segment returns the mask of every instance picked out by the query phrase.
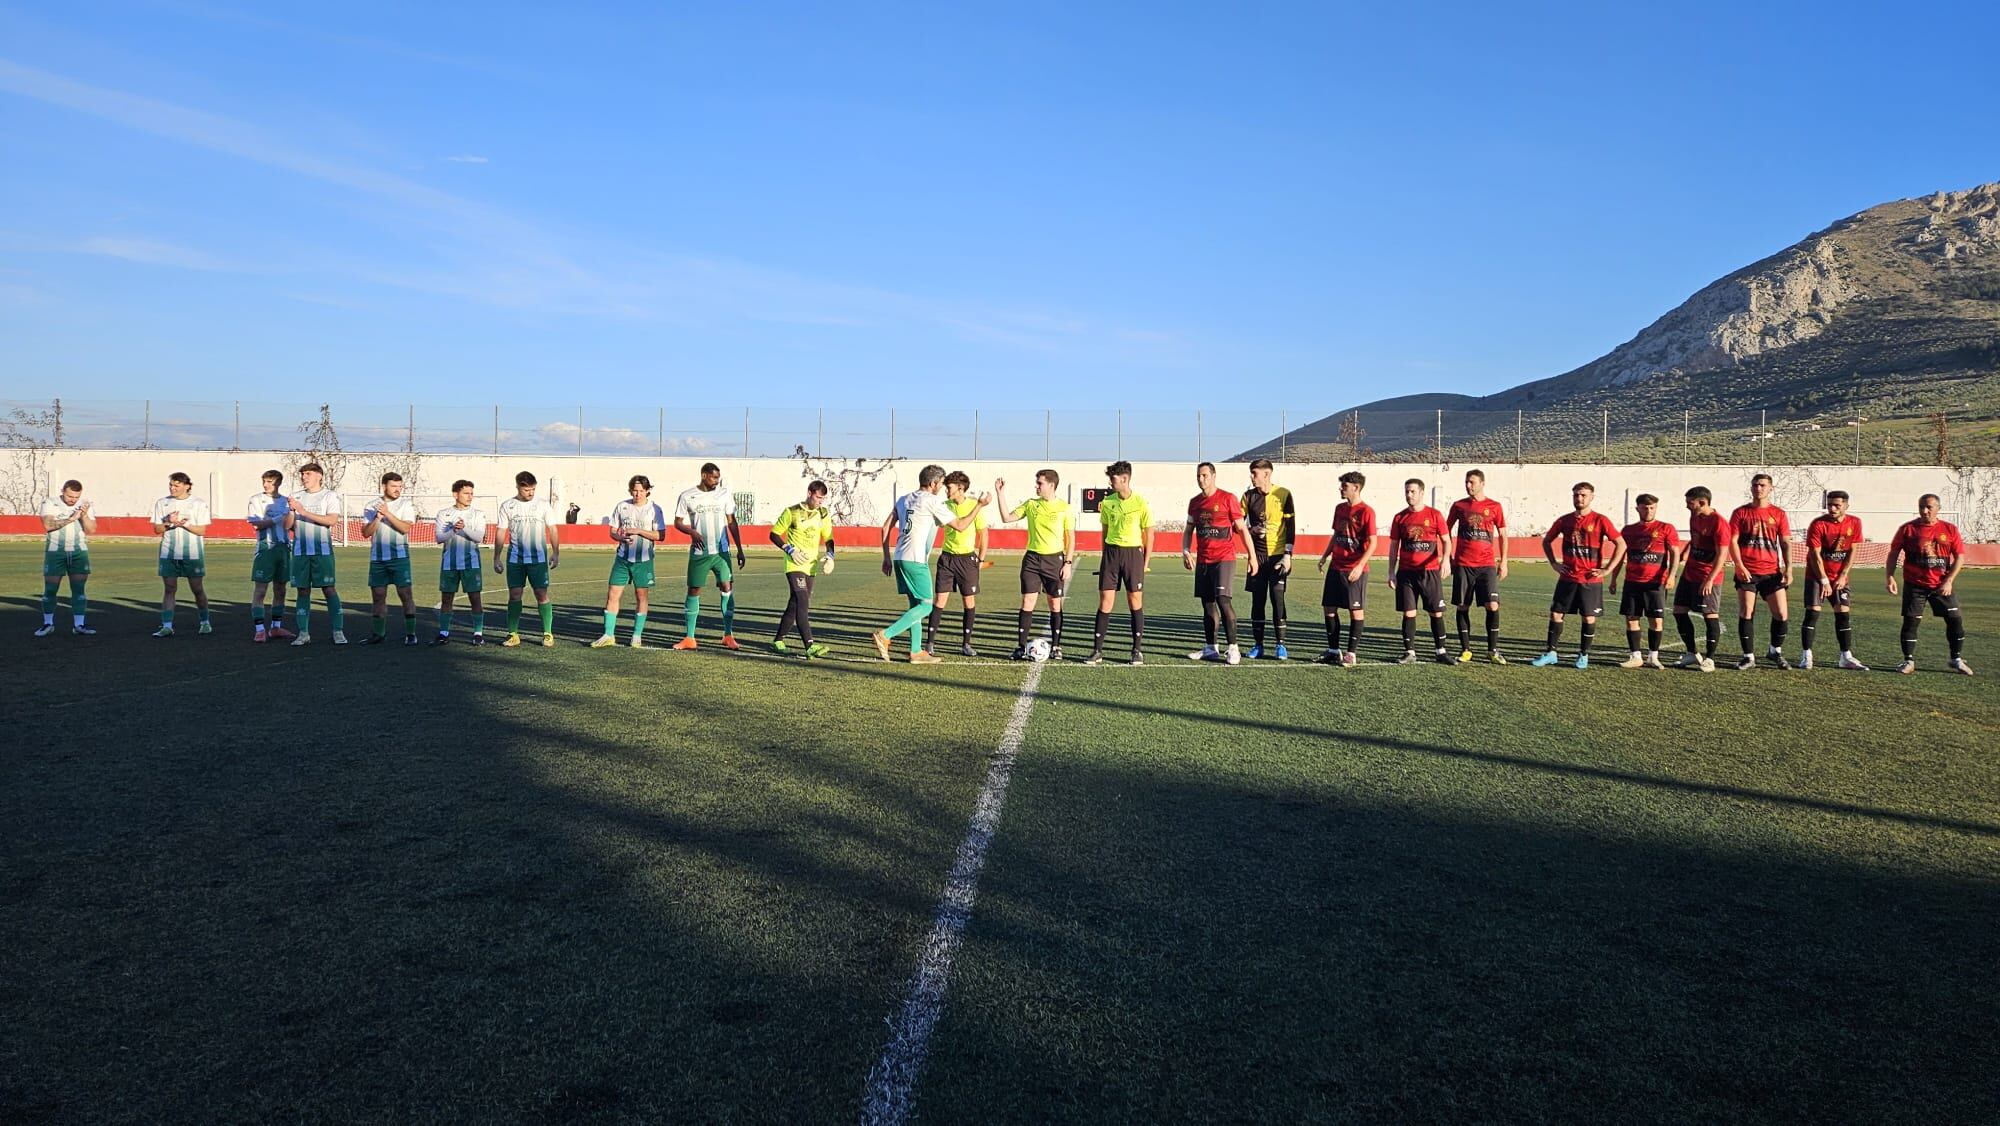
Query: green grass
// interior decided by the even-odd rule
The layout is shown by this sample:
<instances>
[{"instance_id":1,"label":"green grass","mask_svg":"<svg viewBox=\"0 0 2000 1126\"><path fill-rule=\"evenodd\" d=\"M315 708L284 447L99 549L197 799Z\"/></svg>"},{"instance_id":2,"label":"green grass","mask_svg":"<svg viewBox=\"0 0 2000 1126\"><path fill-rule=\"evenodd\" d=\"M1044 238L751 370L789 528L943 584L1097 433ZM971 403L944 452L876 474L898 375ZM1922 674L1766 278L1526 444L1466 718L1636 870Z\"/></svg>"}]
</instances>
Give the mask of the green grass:
<instances>
[{"instance_id":1,"label":"green grass","mask_svg":"<svg viewBox=\"0 0 2000 1126\"><path fill-rule=\"evenodd\" d=\"M1388 667L1392 615L1377 609L1368 667L1194 667L1180 657L1200 639L1185 573L1155 572L1147 668L1055 666L1046 671L916 1105L926 1120L1422 1118L1993 1120L2000 946L2000 694L1989 677ZM220 633L153 641L151 546L102 544L95 553L98 638L35 638L38 544L0 543L0 640L12 720L0 780L0 1118L57 1121L567 1117L851 1121L1022 676L1009 664L881 665L864 639L898 604L886 580L857 558L820 584L816 625L842 659L814 665L719 652L591 651L607 556L578 553L557 574L563 644L554 651L250 646L245 553L221 548L211 566ZM1538 649L1547 573L1522 566L1507 588L1509 650ZM762 643L783 600L774 559L758 557L742 581L739 633ZM1871 580L1858 612L1862 658L1885 667L1896 654L1894 605ZM977 644L992 654L1011 645L1011 561L994 568ZM2000 619L2000 575L1962 583L1977 666ZM1317 652L1316 576L1293 591L1295 652ZM657 644L679 632L671 584L654 619ZM1927 622L1919 659L1942 665L1942 629ZM350 635L365 634L365 592L349 588ZM1068 649L1087 649L1089 609L1077 609Z\"/></svg>"}]
</instances>

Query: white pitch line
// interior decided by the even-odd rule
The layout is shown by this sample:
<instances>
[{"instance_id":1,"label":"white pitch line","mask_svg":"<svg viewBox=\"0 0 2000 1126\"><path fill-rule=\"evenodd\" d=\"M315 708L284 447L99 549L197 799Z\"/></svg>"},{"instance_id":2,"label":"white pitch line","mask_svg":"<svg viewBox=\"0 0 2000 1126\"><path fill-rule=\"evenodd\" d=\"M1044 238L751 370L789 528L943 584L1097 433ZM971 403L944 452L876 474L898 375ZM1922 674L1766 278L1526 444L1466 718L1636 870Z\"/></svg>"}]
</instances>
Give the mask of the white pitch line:
<instances>
[{"instance_id":1,"label":"white pitch line","mask_svg":"<svg viewBox=\"0 0 2000 1126\"><path fill-rule=\"evenodd\" d=\"M921 952L917 968L901 1009L887 1020L892 1034L868 1077L860 1119L863 1124L902 1124L908 1119L932 1034L940 1016L954 958L974 904L978 880L988 850L997 832L1013 765L1021 747L1044 664L1031 664L992 759L966 834L959 846L939 901L934 926Z\"/></svg>"}]
</instances>

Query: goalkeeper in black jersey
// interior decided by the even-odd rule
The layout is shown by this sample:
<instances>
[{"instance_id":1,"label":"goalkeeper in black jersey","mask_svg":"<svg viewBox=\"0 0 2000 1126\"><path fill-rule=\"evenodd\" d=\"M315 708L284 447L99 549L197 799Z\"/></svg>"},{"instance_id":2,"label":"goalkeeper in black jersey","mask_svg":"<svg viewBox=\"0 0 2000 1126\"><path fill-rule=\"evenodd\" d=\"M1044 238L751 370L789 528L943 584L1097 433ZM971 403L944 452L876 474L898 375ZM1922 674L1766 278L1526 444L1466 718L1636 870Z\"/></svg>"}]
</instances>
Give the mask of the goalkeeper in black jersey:
<instances>
[{"instance_id":1,"label":"goalkeeper in black jersey","mask_svg":"<svg viewBox=\"0 0 2000 1126\"><path fill-rule=\"evenodd\" d=\"M1241 503L1257 565L1246 584L1252 596L1252 626L1253 644L1247 656L1253 660L1269 656L1286 661L1289 656L1285 643L1286 610L1284 596L1296 535L1296 512L1293 497L1288 489L1272 484L1273 462L1260 458L1250 463L1252 486L1242 494ZM1265 649L1267 607L1273 632L1273 649Z\"/></svg>"}]
</instances>

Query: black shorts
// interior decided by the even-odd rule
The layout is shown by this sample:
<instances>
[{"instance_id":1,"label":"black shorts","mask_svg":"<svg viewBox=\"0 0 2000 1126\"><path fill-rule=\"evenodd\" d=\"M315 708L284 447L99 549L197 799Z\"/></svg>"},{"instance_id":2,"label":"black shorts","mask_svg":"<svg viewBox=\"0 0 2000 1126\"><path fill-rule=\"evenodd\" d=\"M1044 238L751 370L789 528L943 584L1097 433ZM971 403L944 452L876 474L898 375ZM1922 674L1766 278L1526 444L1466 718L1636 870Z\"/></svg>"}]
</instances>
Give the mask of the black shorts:
<instances>
[{"instance_id":1,"label":"black shorts","mask_svg":"<svg viewBox=\"0 0 2000 1126\"><path fill-rule=\"evenodd\" d=\"M1437 570L1398 570L1395 579L1396 610L1400 611L1421 610L1434 614L1441 614L1445 606L1441 591L1441 572Z\"/></svg>"},{"instance_id":2,"label":"black shorts","mask_svg":"<svg viewBox=\"0 0 2000 1126\"><path fill-rule=\"evenodd\" d=\"M1195 569L1195 593L1198 599L1205 601L1213 599L1231 598L1232 593L1235 559L1213 563L1197 562Z\"/></svg>"},{"instance_id":3,"label":"black shorts","mask_svg":"<svg viewBox=\"0 0 2000 1126\"><path fill-rule=\"evenodd\" d=\"M1604 601L1604 586L1602 582L1580 582L1564 578L1557 581L1550 609L1552 613L1576 613L1588 617L1597 617L1603 613Z\"/></svg>"},{"instance_id":4,"label":"black shorts","mask_svg":"<svg viewBox=\"0 0 2000 1126\"><path fill-rule=\"evenodd\" d=\"M1023 595L1044 594L1052 598L1059 598L1064 596L1063 557L1058 553L1041 553L1029 552L1024 555L1020 572L1020 590Z\"/></svg>"},{"instance_id":5,"label":"black shorts","mask_svg":"<svg viewBox=\"0 0 2000 1126\"><path fill-rule=\"evenodd\" d=\"M1107 546L1102 549L1098 579L1098 591L1116 591L1122 588L1131 593L1143 593L1145 568L1145 548L1138 546Z\"/></svg>"},{"instance_id":6,"label":"black shorts","mask_svg":"<svg viewBox=\"0 0 2000 1126\"><path fill-rule=\"evenodd\" d=\"M1657 582L1637 584L1627 582L1620 597L1620 614L1628 619L1654 619L1663 618L1665 614L1665 598L1662 586Z\"/></svg>"},{"instance_id":7,"label":"black shorts","mask_svg":"<svg viewBox=\"0 0 2000 1126\"><path fill-rule=\"evenodd\" d=\"M1821 582L1816 580L1807 582L1806 601L1806 611L1815 612L1830 604L1837 613L1848 613L1851 607L1851 587L1845 586L1839 587L1828 594Z\"/></svg>"},{"instance_id":8,"label":"black shorts","mask_svg":"<svg viewBox=\"0 0 2000 1126\"><path fill-rule=\"evenodd\" d=\"M1348 579L1348 568L1337 567L1326 575L1323 591L1322 605L1325 610L1346 609L1352 611L1365 611L1365 601L1370 575L1365 568L1359 578L1351 583Z\"/></svg>"},{"instance_id":9,"label":"black shorts","mask_svg":"<svg viewBox=\"0 0 2000 1126\"><path fill-rule=\"evenodd\" d=\"M1766 576L1754 576L1747 582L1738 578L1735 583L1736 589L1740 592L1754 589L1759 597L1768 597L1785 586L1789 576L1783 572L1777 572Z\"/></svg>"},{"instance_id":10,"label":"black shorts","mask_svg":"<svg viewBox=\"0 0 2000 1126\"><path fill-rule=\"evenodd\" d=\"M1498 600L1497 567L1464 567L1454 566L1452 577L1452 604L1457 607L1483 606Z\"/></svg>"},{"instance_id":11,"label":"black shorts","mask_svg":"<svg viewBox=\"0 0 2000 1126\"><path fill-rule=\"evenodd\" d=\"M979 588L980 565L977 555L969 553L941 553L938 559L935 586L936 593L958 593L962 595L977 595Z\"/></svg>"},{"instance_id":12,"label":"black shorts","mask_svg":"<svg viewBox=\"0 0 2000 1126\"><path fill-rule=\"evenodd\" d=\"M1703 617L1715 617L1720 615L1720 583L1710 588L1705 580L1682 577L1676 585L1673 601L1675 607L1700 612Z\"/></svg>"},{"instance_id":13,"label":"black shorts","mask_svg":"<svg viewBox=\"0 0 2000 1126\"><path fill-rule=\"evenodd\" d=\"M1937 588L1922 587L1914 584L1905 584L1902 591L1902 616L1908 618L1921 618L1926 603L1935 616L1943 617L1949 611L1958 611L1959 607L1955 595L1942 595Z\"/></svg>"},{"instance_id":14,"label":"black shorts","mask_svg":"<svg viewBox=\"0 0 2000 1126\"><path fill-rule=\"evenodd\" d=\"M1283 594L1290 571L1280 571L1273 565L1275 557L1262 556L1258 558L1258 568L1255 573L1246 576L1246 591L1254 594L1260 592L1275 592Z\"/></svg>"}]
</instances>

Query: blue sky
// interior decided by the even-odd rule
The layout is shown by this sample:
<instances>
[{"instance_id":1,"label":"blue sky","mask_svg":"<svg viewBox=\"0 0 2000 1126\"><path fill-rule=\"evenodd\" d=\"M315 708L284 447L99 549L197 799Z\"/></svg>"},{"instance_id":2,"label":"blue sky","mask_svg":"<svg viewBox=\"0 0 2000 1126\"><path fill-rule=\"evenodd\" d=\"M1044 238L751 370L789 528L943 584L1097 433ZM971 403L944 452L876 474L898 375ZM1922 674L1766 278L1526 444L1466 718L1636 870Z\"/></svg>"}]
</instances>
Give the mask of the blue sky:
<instances>
[{"instance_id":1,"label":"blue sky","mask_svg":"<svg viewBox=\"0 0 2000 1126\"><path fill-rule=\"evenodd\" d=\"M0 397L406 400L758 405L1216 408L1286 404L1296 418L1410 390L1490 391L1592 360L1712 279L1874 202L2000 179L2000 145L1970 124L2000 101L2000 70L1953 51L2000 34L1996 5L1929 8L1920 28L1844 5L1687 5L1669 21L1640 6L1138 5L618 5L85 3L0 9Z\"/></svg>"}]
</instances>

